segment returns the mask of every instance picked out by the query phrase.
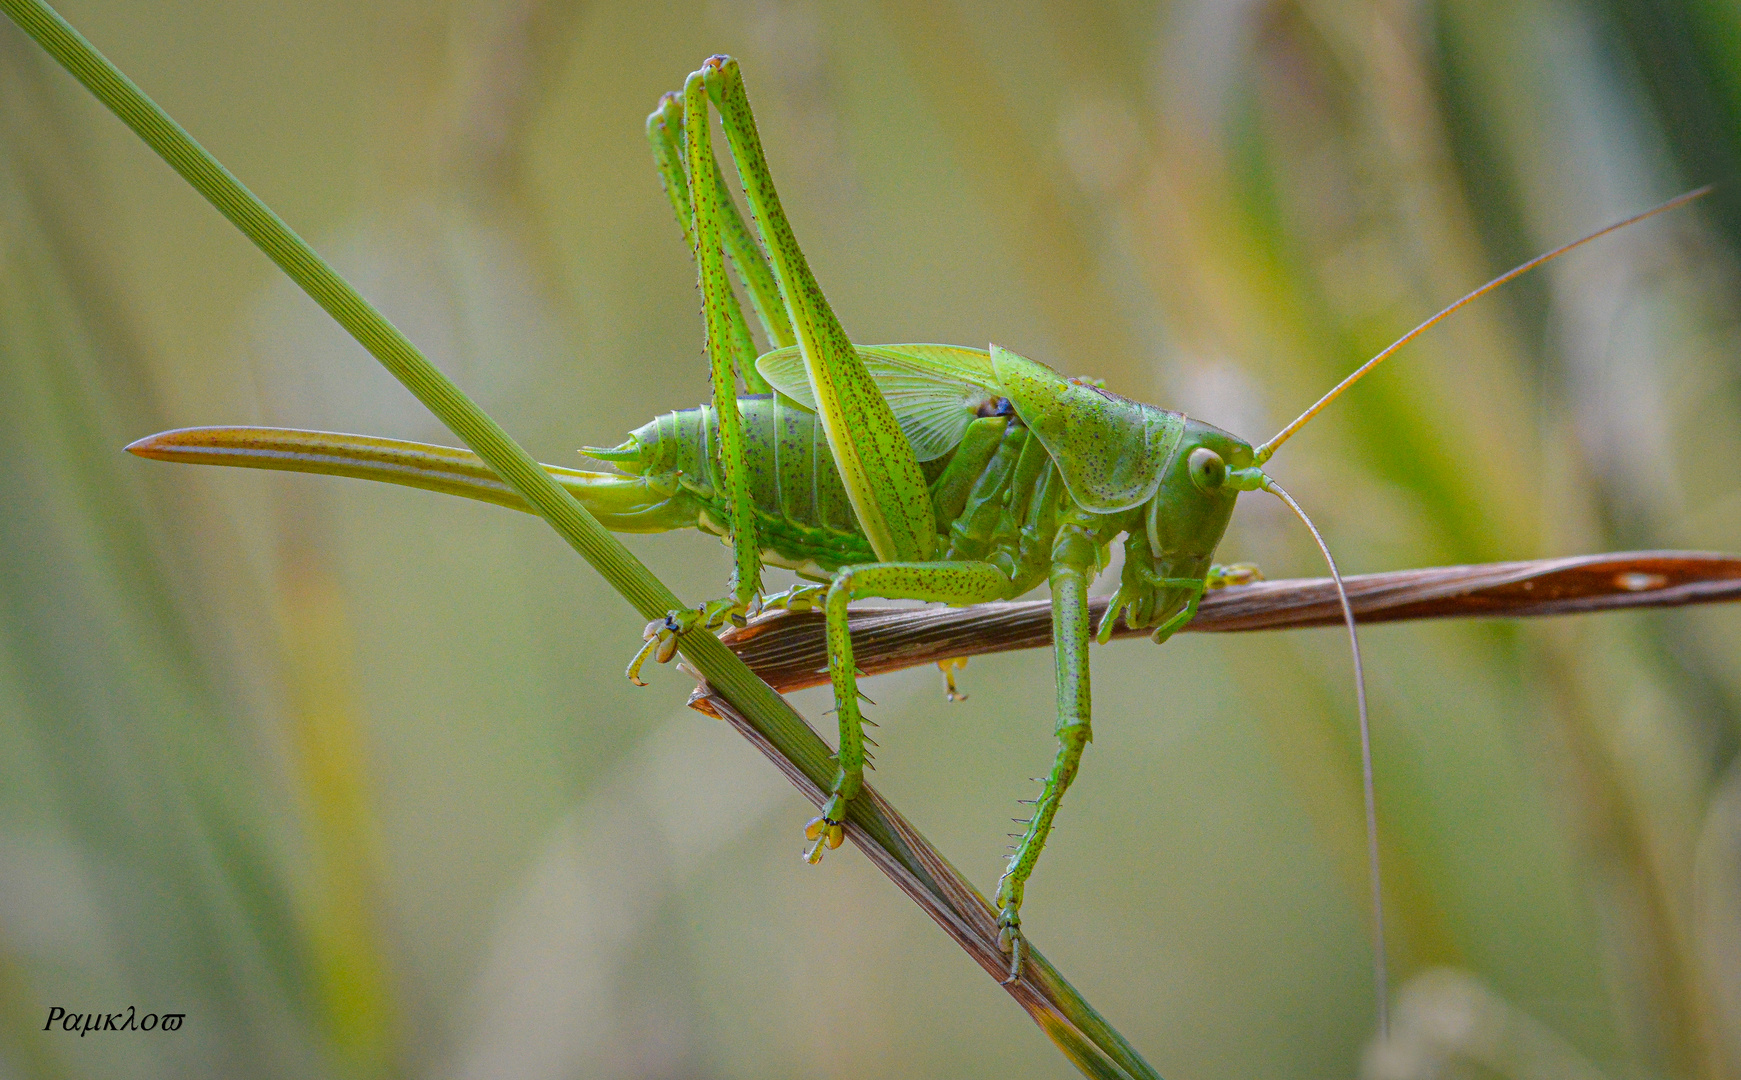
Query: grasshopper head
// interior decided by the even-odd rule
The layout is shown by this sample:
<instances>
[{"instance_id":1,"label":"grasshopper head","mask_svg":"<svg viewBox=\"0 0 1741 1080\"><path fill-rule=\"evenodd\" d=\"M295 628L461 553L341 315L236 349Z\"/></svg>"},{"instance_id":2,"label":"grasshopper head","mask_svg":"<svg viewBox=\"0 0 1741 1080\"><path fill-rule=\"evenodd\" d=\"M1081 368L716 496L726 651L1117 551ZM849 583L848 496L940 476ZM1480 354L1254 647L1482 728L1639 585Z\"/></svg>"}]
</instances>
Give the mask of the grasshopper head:
<instances>
[{"instance_id":1,"label":"grasshopper head","mask_svg":"<svg viewBox=\"0 0 1741 1080\"><path fill-rule=\"evenodd\" d=\"M1153 496L1143 505L1141 525L1131 530L1118 595L1100 632L1103 639L1110 631L1110 621L1120 609L1129 626L1154 628L1160 641L1187 618L1192 604L1200 598L1213 556L1227 526L1240 490L1249 488L1255 452L1244 440L1211 425L1183 417L1178 445L1162 467ZM1147 546L1135 534L1140 527Z\"/></svg>"},{"instance_id":2,"label":"grasshopper head","mask_svg":"<svg viewBox=\"0 0 1741 1080\"><path fill-rule=\"evenodd\" d=\"M1178 449L1169 459L1154 496L1146 507L1146 532L1151 553L1166 564L1165 576L1170 578L1201 577L1225 531L1242 484L1240 480L1254 463L1254 449L1241 438L1207 423L1187 418Z\"/></svg>"}]
</instances>

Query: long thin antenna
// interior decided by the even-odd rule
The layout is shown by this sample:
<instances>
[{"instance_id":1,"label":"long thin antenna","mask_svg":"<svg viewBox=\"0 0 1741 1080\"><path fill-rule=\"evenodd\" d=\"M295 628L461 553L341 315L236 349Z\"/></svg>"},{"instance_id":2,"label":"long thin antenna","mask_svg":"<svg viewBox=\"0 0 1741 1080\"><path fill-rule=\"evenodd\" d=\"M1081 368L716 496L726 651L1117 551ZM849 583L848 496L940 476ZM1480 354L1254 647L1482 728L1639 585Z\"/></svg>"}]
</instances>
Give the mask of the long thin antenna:
<instances>
[{"instance_id":1,"label":"long thin antenna","mask_svg":"<svg viewBox=\"0 0 1741 1080\"><path fill-rule=\"evenodd\" d=\"M1650 209L1529 260L1468 294L1419 325L1355 370L1274 437L1255 450L1255 464L1260 466L1269 460L1277 448L1351 386L1403 346L1460 309L1504 284L1539 266L1592 241L1702 197L1713 190L1713 185L1707 185L1678 196Z\"/></svg>"},{"instance_id":2,"label":"long thin antenna","mask_svg":"<svg viewBox=\"0 0 1741 1080\"><path fill-rule=\"evenodd\" d=\"M1281 498L1308 528L1325 559L1337 591L1351 643L1360 731L1363 791L1365 806L1371 899L1374 917L1373 934L1375 989L1378 1026L1381 1039L1388 1039L1388 997L1385 937L1374 782L1366 690L1355 618L1337 566L1322 536L1297 502L1278 484L1266 477L1263 488Z\"/></svg>"}]
</instances>

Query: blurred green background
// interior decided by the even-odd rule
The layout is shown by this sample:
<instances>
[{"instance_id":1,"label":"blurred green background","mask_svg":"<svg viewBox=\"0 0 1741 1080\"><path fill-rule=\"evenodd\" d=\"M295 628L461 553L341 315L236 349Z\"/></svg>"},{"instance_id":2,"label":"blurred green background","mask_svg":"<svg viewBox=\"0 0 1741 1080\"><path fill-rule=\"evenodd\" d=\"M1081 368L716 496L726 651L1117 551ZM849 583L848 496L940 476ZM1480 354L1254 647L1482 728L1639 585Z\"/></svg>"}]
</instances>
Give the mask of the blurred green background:
<instances>
[{"instance_id":1,"label":"blurred green background","mask_svg":"<svg viewBox=\"0 0 1741 1080\"><path fill-rule=\"evenodd\" d=\"M1510 264L1703 181L1726 184L1713 198L1582 251L1456 317L1345 399L1279 455L1273 471L1307 505L1349 572L1635 548L1741 549L1741 10L1725 0L1181 2L709 0L705 3L65 0L63 12L346 273L537 456L552 463L707 395L694 276L644 145L644 115L710 52L740 56L787 208L828 295L855 340L997 343L1260 439L1419 318ZM455 441L170 171L9 25L0 28L0 1067L3 1077L1047 1077L1071 1071L1009 999L850 848L811 870L797 858L809 807L727 728L686 711L680 673L635 692L621 677L639 621L540 521L438 496L330 479L170 467L121 454L125 442L168 426L255 422ZM1369 1050L1374 1027L1357 757L1346 651L1337 630L1117 644L1095 652L1097 737L1023 910L1032 937L1167 1077L1716 1077L1741 1075L1741 610L1707 609L1504 624L1389 626L1366 631L1397 1002L1392 1044ZM995 886L1007 820L1051 757L1050 660L1035 652L974 661L965 705L944 706L935 671L872 681L884 748L875 782L986 891ZM1320 573L1306 535L1269 500L1246 499L1222 551L1279 577ZM728 562L716 541L688 533L630 542L685 597L716 596ZM180 1033L75 1036L40 1029L50 1007L187 1013Z\"/></svg>"}]
</instances>

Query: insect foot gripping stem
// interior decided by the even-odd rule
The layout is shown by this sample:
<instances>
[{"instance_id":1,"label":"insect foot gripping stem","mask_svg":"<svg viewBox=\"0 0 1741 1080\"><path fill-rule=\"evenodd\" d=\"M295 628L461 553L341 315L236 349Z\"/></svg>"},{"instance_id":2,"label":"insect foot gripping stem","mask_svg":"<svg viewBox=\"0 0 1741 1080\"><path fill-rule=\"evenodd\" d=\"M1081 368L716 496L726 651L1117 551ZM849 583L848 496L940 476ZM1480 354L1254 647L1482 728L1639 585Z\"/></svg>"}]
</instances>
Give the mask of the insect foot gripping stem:
<instances>
[{"instance_id":1,"label":"insect foot gripping stem","mask_svg":"<svg viewBox=\"0 0 1741 1080\"><path fill-rule=\"evenodd\" d=\"M1235 563L1233 564L1213 564L1210 568L1205 583L1206 590L1214 590L1236 585L1242 585L1265 580L1259 567L1251 563Z\"/></svg>"},{"instance_id":2,"label":"insect foot gripping stem","mask_svg":"<svg viewBox=\"0 0 1741 1080\"><path fill-rule=\"evenodd\" d=\"M636 686L647 685L639 676L642 666L651 657L661 664L670 662L675 656L682 636L696 629L714 632L729 624L738 627L745 626L752 603L729 598L723 598L708 602L695 609L673 610L647 624L643 637L645 642L628 664L625 675Z\"/></svg>"},{"instance_id":3,"label":"insect foot gripping stem","mask_svg":"<svg viewBox=\"0 0 1741 1080\"><path fill-rule=\"evenodd\" d=\"M1025 958L1025 939L1020 931L1019 900L1016 906L1006 906L1001 886L998 901L1000 905L998 947L1010 956L1009 974L1002 985L1012 985L1019 977ZM1015 892L1020 892L1019 886Z\"/></svg>"},{"instance_id":4,"label":"insect foot gripping stem","mask_svg":"<svg viewBox=\"0 0 1741 1080\"><path fill-rule=\"evenodd\" d=\"M806 824L805 837L812 844L804 853L804 860L812 865L819 864L825 851L837 848L843 843L847 799L837 792L825 804L821 814Z\"/></svg>"}]
</instances>

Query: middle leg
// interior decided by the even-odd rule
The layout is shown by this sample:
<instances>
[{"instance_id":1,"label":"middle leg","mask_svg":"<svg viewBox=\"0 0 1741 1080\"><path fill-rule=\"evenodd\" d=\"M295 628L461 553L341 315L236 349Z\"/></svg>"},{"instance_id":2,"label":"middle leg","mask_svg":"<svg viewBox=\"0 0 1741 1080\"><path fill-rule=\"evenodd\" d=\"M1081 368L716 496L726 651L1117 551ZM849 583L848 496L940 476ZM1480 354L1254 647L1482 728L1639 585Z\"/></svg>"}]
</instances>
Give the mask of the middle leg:
<instances>
[{"instance_id":1,"label":"middle leg","mask_svg":"<svg viewBox=\"0 0 1741 1080\"><path fill-rule=\"evenodd\" d=\"M1088 583L1099 558L1092 536L1079 525L1067 524L1060 529L1053 548L1050 582L1053 622L1058 750L1033 813L999 884L996 899L999 910L1000 946L1010 952L1009 983L1018 979L1024 959L1024 943L1020 930L1020 912L1026 883L1043 849L1064 794L1076 776L1085 747L1092 738L1089 663Z\"/></svg>"},{"instance_id":2,"label":"middle leg","mask_svg":"<svg viewBox=\"0 0 1741 1080\"><path fill-rule=\"evenodd\" d=\"M848 623L848 604L857 598L916 599L942 602L958 606L1009 598L1011 579L993 564L974 561L941 562L883 563L846 567L837 572L829 588L825 603L828 661L839 727L838 770L822 814L807 825L806 837L813 842L804 857L811 863L819 862L826 849L838 847L843 840L847 806L862 786L865 751L856 675Z\"/></svg>"}]
</instances>

